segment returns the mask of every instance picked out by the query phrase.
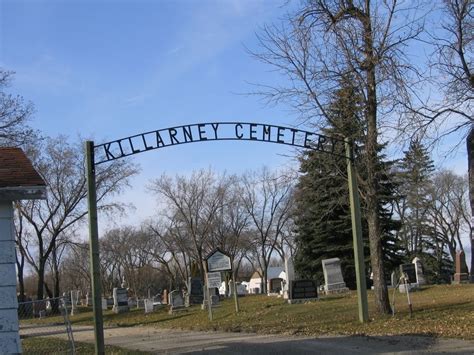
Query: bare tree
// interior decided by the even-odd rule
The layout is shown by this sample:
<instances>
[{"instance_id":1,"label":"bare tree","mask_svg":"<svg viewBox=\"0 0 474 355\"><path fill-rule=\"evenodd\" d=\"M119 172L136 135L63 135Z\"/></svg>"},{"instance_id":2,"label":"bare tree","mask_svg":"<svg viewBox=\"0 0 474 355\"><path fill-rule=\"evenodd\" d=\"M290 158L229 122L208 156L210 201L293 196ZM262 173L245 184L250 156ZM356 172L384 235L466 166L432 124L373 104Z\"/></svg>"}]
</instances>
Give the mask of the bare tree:
<instances>
[{"instance_id":1,"label":"bare tree","mask_svg":"<svg viewBox=\"0 0 474 355\"><path fill-rule=\"evenodd\" d=\"M182 231L192 242L193 246L192 250L193 258L198 264L202 277L204 274L204 267L203 262L205 255L209 250L208 244L215 227L215 219L221 203L221 197L227 189L229 185L229 180L225 176L217 177L212 171L201 170L193 173L189 178L181 176L177 176L173 179L166 175L162 175L159 179L153 180L149 188L154 193L165 198L165 202L167 206L167 218L173 221L176 225L175 231Z\"/></svg>"},{"instance_id":2,"label":"bare tree","mask_svg":"<svg viewBox=\"0 0 474 355\"><path fill-rule=\"evenodd\" d=\"M465 250L461 237L464 233L470 231L471 227L470 211L468 205L468 185L467 176L461 176L457 175L451 171L441 171L435 176L431 194L432 203L429 210L433 220L433 224L436 229L436 238L441 239L444 245L446 245L453 260L456 260L456 250ZM466 259L461 262L466 266Z\"/></svg>"},{"instance_id":3,"label":"bare tree","mask_svg":"<svg viewBox=\"0 0 474 355\"><path fill-rule=\"evenodd\" d=\"M431 43L435 49L430 61L431 71L430 81L441 95L440 99L419 95L415 105L408 107L410 112L418 118L412 121L425 132L428 128L434 128L438 136L442 137L465 128L469 129L474 122L473 110L474 96L474 16L473 12L474 6L471 0L444 0L439 8L441 20L440 28L434 26L431 35Z\"/></svg>"},{"instance_id":4,"label":"bare tree","mask_svg":"<svg viewBox=\"0 0 474 355\"><path fill-rule=\"evenodd\" d=\"M33 267L38 276L37 298L42 300L45 286L48 292L48 286L45 282L45 270L48 261L56 247L59 238L84 219L87 213L86 198L87 194L85 173L84 154L82 146L68 143L65 137L61 137L54 139L47 139L30 150L29 155L35 167L46 183L47 189L47 199L17 202L16 207L27 222L31 237L28 243L28 249L25 244L20 248L29 264ZM122 206L109 200L109 197L119 193L127 186L129 178L137 172L136 168L126 161L117 161L106 166L97 168L97 178L96 182L98 207L102 212L120 211ZM49 297L53 295L49 289Z\"/></svg>"},{"instance_id":5,"label":"bare tree","mask_svg":"<svg viewBox=\"0 0 474 355\"><path fill-rule=\"evenodd\" d=\"M265 294L267 291L267 270L273 253L284 230L285 226L290 219L292 207L292 194L294 186L294 181L284 174L270 173L265 167L260 173L248 174L244 176L242 198L244 206L250 218L252 231L250 235L254 236L252 248L256 257L262 277L263 285L262 289Z\"/></svg>"},{"instance_id":6,"label":"bare tree","mask_svg":"<svg viewBox=\"0 0 474 355\"><path fill-rule=\"evenodd\" d=\"M31 140L33 132L27 125L27 123L33 112L33 105L30 103L25 101L21 96L17 95L8 94L5 90L9 85L14 73L10 71L0 68L0 146L19 146Z\"/></svg>"},{"instance_id":7,"label":"bare tree","mask_svg":"<svg viewBox=\"0 0 474 355\"><path fill-rule=\"evenodd\" d=\"M308 122L317 127L325 127L329 121L337 128L338 122L332 122L328 110L331 100L331 96L343 78L350 77L362 98L361 107L363 113L361 126L365 131L364 141L366 170L362 186L367 212L372 269L374 277L375 302L379 312L390 313L390 307L384 274L380 224L378 212L378 195L377 153L380 130L393 126L397 119L395 112L404 107L401 103L409 100L411 95L410 88L411 78L416 78L417 71L410 62L405 51L406 46L423 32L423 14L419 15L418 1L402 2L394 0L307 0L299 11L281 27L267 25L259 37L262 53L255 53L256 58L274 67L288 79L288 85L277 87L265 87L256 93L263 94L271 102L287 102L300 112L303 122Z\"/></svg>"},{"instance_id":8,"label":"bare tree","mask_svg":"<svg viewBox=\"0 0 474 355\"><path fill-rule=\"evenodd\" d=\"M91 283L89 265L89 247L88 243L70 243L66 255L62 264L61 275L62 286L67 290L81 290L84 294L89 290ZM107 254L101 251L101 262L106 262L107 264L111 261L107 259ZM107 278L107 274L101 269L101 278ZM105 286L103 290L106 290Z\"/></svg>"},{"instance_id":9,"label":"bare tree","mask_svg":"<svg viewBox=\"0 0 474 355\"><path fill-rule=\"evenodd\" d=\"M191 239L187 237L186 229L179 223L179 219L172 216L165 217L153 222L147 222L145 227L148 231L149 238L148 243L147 250L157 263L162 265L168 275L171 284L178 288L180 281L186 281L191 274L191 266L193 258L193 243Z\"/></svg>"}]
</instances>

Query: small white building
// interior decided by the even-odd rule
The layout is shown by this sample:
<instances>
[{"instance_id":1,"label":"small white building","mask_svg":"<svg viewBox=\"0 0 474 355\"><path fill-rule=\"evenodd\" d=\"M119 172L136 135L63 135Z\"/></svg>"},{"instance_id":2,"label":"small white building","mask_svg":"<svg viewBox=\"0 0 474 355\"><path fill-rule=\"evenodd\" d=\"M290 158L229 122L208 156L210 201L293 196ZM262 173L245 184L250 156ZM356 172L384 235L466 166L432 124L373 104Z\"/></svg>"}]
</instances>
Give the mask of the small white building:
<instances>
[{"instance_id":1,"label":"small white building","mask_svg":"<svg viewBox=\"0 0 474 355\"><path fill-rule=\"evenodd\" d=\"M267 287L268 293L279 293L283 288L283 281L286 280L286 274L283 267L269 267L267 270ZM254 294L262 293L263 287L263 282L261 277L258 272L254 272L251 278L249 283L248 288L249 293Z\"/></svg>"}]
</instances>

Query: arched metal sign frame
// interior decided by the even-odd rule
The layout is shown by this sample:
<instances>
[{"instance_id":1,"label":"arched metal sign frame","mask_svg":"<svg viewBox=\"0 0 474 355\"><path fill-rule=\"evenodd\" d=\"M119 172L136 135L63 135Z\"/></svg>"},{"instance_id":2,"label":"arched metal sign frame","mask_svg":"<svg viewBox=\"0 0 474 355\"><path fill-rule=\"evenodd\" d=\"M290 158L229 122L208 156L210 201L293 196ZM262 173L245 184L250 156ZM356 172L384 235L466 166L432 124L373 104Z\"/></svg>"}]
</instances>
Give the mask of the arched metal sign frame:
<instances>
[{"instance_id":1,"label":"arched metal sign frame","mask_svg":"<svg viewBox=\"0 0 474 355\"><path fill-rule=\"evenodd\" d=\"M247 122L207 122L178 126L146 132L96 145L91 141L85 141L86 157L86 169L88 189L88 205L89 227L90 259L93 299L95 342L96 354L104 354L104 342L101 300L102 295L100 278L98 229L95 167L100 164L144 152L182 144L212 141L255 141L287 145L319 151L345 158L347 163L348 179L356 274L359 318L360 322L368 322L368 308L366 284L359 196L354 168L354 158L353 147L347 138L331 137L317 133L284 126Z\"/></svg>"}]
</instances>

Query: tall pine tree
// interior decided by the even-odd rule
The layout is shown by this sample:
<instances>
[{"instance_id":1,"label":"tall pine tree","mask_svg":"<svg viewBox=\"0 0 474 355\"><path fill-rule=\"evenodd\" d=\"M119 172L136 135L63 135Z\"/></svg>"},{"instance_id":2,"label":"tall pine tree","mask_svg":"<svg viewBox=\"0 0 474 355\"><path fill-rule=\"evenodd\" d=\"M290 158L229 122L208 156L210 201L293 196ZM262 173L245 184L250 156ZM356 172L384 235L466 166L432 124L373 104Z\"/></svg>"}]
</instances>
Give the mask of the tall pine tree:
<instances>
[{"instance_id":1,"label":"tall pine tree","mask_svg":"<svg viewBox=\"0 0 474 355\"><path fill-rule=\"evenodd\" d=\"M300 177L296 194L296 213L295 220L297 235L297 253L295 257L295 266L299 274L304 277L315 278L322 284L323 278L321 260L329 258L338 257L341 261L342 272L347 285L352 288L356 287L350 210L346 166L345 158L336 158L320 151L304 151L300 159ZM331 136L340 136L349 137L360 147L356 162L359 174L365 171L361 157L365 150L362 144L365 129L360 118L360 95L347 79L334 94L334 102L330 109L331 127L324 129L324 134ZM384 157L379 154L378 180L381 187L380 205L385 261L389 270L400 261L394 234L400 224L392 219L391 211L388 207L393 197L394 186L392 177L389 172L391 163L383 162ZM364 253L367 265L369 263L368 230L362 198L362 209L364 245ZM363 196L363 186L361 188Z\"/></svg>"},{"instance_id":2,"label":"tall pine tree","mask_svg":"<svg viewBox=\"0 0 474 355\"><path fill-rule=\"evenodd\" d=\"M422 260L425 276L428 282L438 283L447 281L445 275L451 275L453 263L446 251L446 244L438 234L437 228L430 215L430 209L433 202L431 194L434 165L428 150L419 138L415 138L411 143L403 158L396 166L396 174L399 192L398 197L394 206L401 222L401 227L397 233L397 242L405 255L404 262L410 263L415 256Z\"/></svg>"}]
</instances>

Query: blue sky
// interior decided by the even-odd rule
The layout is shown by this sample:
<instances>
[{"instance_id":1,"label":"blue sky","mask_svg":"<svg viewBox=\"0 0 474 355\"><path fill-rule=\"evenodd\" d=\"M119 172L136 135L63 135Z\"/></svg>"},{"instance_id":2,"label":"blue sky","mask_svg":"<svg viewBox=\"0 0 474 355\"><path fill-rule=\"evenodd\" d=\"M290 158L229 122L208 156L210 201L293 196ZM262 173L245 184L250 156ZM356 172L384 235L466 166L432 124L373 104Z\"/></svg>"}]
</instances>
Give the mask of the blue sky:
<instances>
[{"instance_id":1,"label":"blue sky","mask_svg":"<svg viewBox=\"0 0 474 355\"><path fill-rule=\"evenodd\" d=\"M257 62L246 53L245 46L255 46L255 31L266 22L277 20L287 10L279 7L280 1L72 1L7 1L2 1L1 28L1 65L16 72L12 89L34 103L37 111L31 124L49 135L64 134L71 136L93 137L97 143L146 131L187 123L237 120L293 124L296 118L283 108L265 108L257 98L238 94L252 91L247 81L257 81L273 77L268 68ZM122 200L133 202L138 209L129 215L131 220L151 215L154 203L143 187L150 179L165 172L186 174L195 169L211 167L218 171L240 172L266 165L276 167L292 164L292 159L281 155L292 154L292 150L282 146L256 143L221 142L183 146L137 155L135 161L141 165L142 173L133 182L134 188L124 196Z\"/></svg>"},{"instance_id":2,"label":"blue sky","mask_svg":"<svg viewBox=\"0 0 474 355\"><path fill-rule=\"evenodd\" d=\"M189 123L217 121L252 121L291 125L298 123L295 114L285 107L266 107L254 96L238 95L253 90L247 82L265 82L281 80L271 69L250 57L243 47L256 48L255 33L261 25L278 21L289 8L281 6L285 1L234 0L120 1L23 1L3 0L1 4L0 65L17 73L11 90L34 102L36 109L32 125L49 135L65 134L71 136L92 137L98 143L147 131ZM188 174L195 169L211 167L220 172L238 173L250 169L257 169L264 164L272 168L294 165L293 150L284 146L256 143L216 142L204 144L191 144L137 155L135 161L141 165L142 172L133 182L133 188L122 197L123 201L134 203L137 208L125 221L139 221L153 214L155 200L144 189L149 180L164 173ZM437 163L462 173L467 171L464 149L448 159L441 159L444 148L434 151Z\"/></svg>"}]
</instances>

